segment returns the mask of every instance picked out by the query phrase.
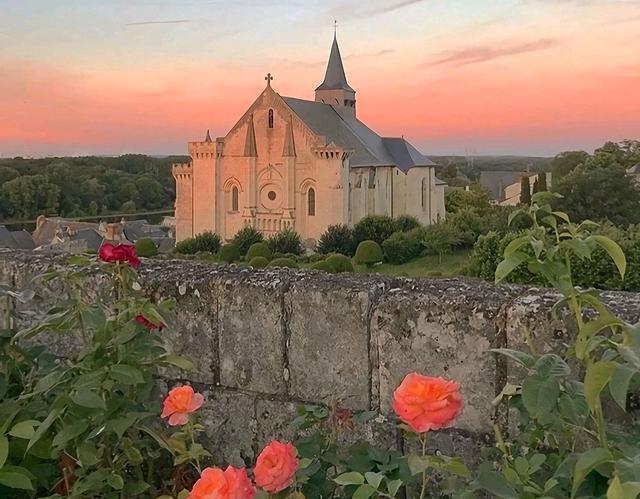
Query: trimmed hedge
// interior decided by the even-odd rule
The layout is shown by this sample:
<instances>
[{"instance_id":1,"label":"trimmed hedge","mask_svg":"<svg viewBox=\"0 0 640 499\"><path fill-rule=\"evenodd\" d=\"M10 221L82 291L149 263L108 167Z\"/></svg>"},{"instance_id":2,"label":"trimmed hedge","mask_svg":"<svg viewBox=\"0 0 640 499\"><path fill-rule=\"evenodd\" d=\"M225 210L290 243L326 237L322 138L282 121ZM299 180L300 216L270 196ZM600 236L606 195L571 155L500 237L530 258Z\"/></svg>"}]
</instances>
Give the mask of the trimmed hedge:
<instances>
[{"instance_id":1,"label":"trimmed hedge","mask_svg":"<svg viewBox=\"0 0 640 499\"><path fill-rule=\"evenodd\" d=\"M205 232L198 235L193 238L189 238L177 243L174 249L175 252L181 254L195 254L199 252L203 252L216 253L220 250L221 240L218 234L211 232Z\"/></svg>"},{"instance_id":2,"label":"trimmed hedge","mask_svg":"<svg viewBox=\"0 0 640 499\"><path fill-rule=\"evenodd\" d=\"M154 242L150 239L146 238L141 238L143 239L138 239L135 243L136 252L137 256L142 257L152 257L158 255L158 250Z\"/></svg>"},{"instance_id":3,"label":"trimmed hedge","mask_svg":"<svg viewBox=\"0 0 640 499\"><path fill-rule=\"evenodd\" d=\"M371 267L375 264L383 261L383 253L381 247L377 242L370 240L366 240L359 244L354 258L357 263L364 264L368 267Z\"/></svg>"},{"instance_id":4,"label":"trimmed hedge","mask_svg":"<svg viewBox=\"0 0 640 499\"><path fill-rule=\"evenodd\" d=\"M251 260L257 257L264 257L268 262L272 257L272 253L271 251L265 242L259 242L251 245L249 249L246 254L246 259Z\"/></svg>"},{"instance_id":5,"label":"trimmed hedge","mask_svg":"<svg viewBox=\"0 0 640 499\"><path fill-rule=\"evenodd\" d=\"M268 267L279 267L294 268L298 268L298 265L293 259L289 258L277 258L268 263Z\"/></svg>"},{"instance_id":6,"label":"trimmed hedge","mask_svg":"<svg viewBox=\"0 0 640 499\"><path fill-rule=\"evenodd\" d=\"M334 268L337 273L354 272L354 268L350 258L344 255L337 253L330 255L326 258L327 263L328 263Z\"/></svg>"},{"instance_id":7,"label":"trimmed hedge","mask_svg":"<svg viewBox=\"0 0 640 499\"><path fill-rule=\"evenodd\" d=\"M353 256L355 252L355 248L352 229L346 225L343 224L329 225L320 237L317 249L318 253L322 254L339 253L348 256Z\"/></svg>"},{"instance_id":8,"label":"trimmed hedge","mask_svg":"<svg viewBox=\"0 0 640 499\"><path fill-rule=\"evenodd\" d=\"M422 240L417 236L420 232L414 230L410 232L396 232L383 242L382 247L385 256L388 262L396 265L405 263L419 256L423 249Z\"/></svg>"},{"instance_id":9,"label":"trimmed hedge","mask_svg":"<svg viewBox=\"0 0 640 499\"><path fill-rule=\"evenodd\" d=\"M361 242L370 240L375 242L378 244L382 244L384 240L391 236L395 231L394 221L390 217L381 215L371 215L363 218L354 226L353 233L354 242L357 247Z\"/></svg>"},{"instance_id":10,"label":"trimmed hedge","mask_svg":"<svg viewBox=\"0 0 640 499\"><path fill-rule=\"evenodd\" d=\"M315 270L319 270L331 273L336 273L336 270L334 266L327 260L320 260L322 261L315 262L310 268Z\"/></svg>"},{"instance_id":11,"label":"trimmed hedge","mask_svg":"<svg viewBox=\"0 0 640 499\"><path fill-rule=\"evenodd\" d=\"M303 253L304 249L300 235L295 230L288 228L270 237L267 241L268 248L275 254L277 253L299 255Z\"/></svg>"},{"instance_id":12,"label":"trimmed hedge","mask_svg":"<svg viewBox=\"0 0 640 499\"><path fill-rule=\"evenodd\" d=\"M222 246L219 253L219 257L221 261L228 263L232 263L240 259L240 253L238 248L234 243L229 243Z\"/></svg>"},{"instance_id":13,"label":"trimmed hedge","mask_svg":"<svg viewBox=\"0 0 640 499\"><path fill-rule=\"evenodd\" d=\"M252 245L256 243L262 242L264 239L262 233L253 227L251 226L245 226L236 233L231 242L237 247L241 256L245 256Z\"/></svg>"},{"instance_id":14,"label":"trimmed hedge","mask_svg":"<svg viewBox=\"0 0 640 499\"><path fill-rule=\"evenodd\" d=\"M267 267L269 263L268 259L262 256L255 256L250 260L249 264L251 267L258 268L263 268Z\"/></svg>"}]
</instances>

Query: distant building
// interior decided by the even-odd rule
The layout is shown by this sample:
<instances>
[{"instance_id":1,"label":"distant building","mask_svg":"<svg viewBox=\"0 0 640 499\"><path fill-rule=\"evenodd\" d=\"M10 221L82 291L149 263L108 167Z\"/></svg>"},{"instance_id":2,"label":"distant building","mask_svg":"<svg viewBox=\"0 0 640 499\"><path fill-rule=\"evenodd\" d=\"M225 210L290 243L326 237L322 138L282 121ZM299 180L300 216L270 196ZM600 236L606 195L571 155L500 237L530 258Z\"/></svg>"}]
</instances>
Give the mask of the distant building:
<instances>
[{"instance_id":1,"label":"distant building","mask_svg":"<svg viewBox=\"0 0 640 499\"><path fill-rule=\"evenodd\" d=\"M528 176L532 194L534 184L538 177L538 173L522 172L498 171L482 171L479 180L480 184L487 189L499 205L516 205L520 202L521 186L521 181L524 176ZM547 190L551 185L551 172L546 172Z\"/></svg>"},{"instance_id":2,"label":"distant building","mask_svg":"<svg viewBox=\"0 0 640 499\"><path fill-rule=\"evenodd\" d=\"M34 242L31 236L28 232L23 230L19 231L9 231L4 225L0 225L0 248L19 249L32 250L35 246Z\"/></svg>"},{"instance_id":3,"label":"distant building","mask_svg":"<svg viewBox=\"0 0 640 499\"><path fill-rule=\"evenodd\" d=\"M636 182L640 183L640 162L638 162L638 163L628 169L627 170L627 174L631 176Z\"/></svg>"},{"instance_id":4,"label":"distant building","mask_svg":"<svg viewBox=\"0 0 640 499\"><path fill-rule=\"evenodd\" d=\"M444 185L435 175L435 164L402 137L381 137L357 118L355 90L348 84L336 39L334 38L324 80L316 89L314 101L280 96L271 86L272 75L266 76L267 86L226 136L213 140L207 131L204 141L189 142L190 163L174 165L173 172L176 183L176 240L182 240L206 231L214 231L227 240L244 226L251 226L268 235L292 227L307 240L317 240L329 224L353 224L368 214L381 214L394 217L403 214L413 215L426 225L445 218Z\"/></svg>"}]
</instances>

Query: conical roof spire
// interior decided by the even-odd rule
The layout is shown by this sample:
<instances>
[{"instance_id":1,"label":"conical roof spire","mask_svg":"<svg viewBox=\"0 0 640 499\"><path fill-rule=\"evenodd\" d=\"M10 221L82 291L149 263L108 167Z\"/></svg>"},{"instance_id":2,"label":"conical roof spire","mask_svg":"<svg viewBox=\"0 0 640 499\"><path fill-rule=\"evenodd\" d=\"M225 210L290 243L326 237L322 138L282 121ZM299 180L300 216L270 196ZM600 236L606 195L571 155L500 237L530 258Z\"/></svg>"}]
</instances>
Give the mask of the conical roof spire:
<instances>
[{"instance_id":1,"label":"conical roof spire","mask_svg":"<svg viewBox=\"0 0 640 499\"><path fill-rule=\"evenodd\" d=\"M257 157L257 150L255 137L255 133L253 119L253 112L250 116L247 127L247 131L244 152L244 157Z\"/></svg>"},{"instance_id":2,"label":"conical roof spire","mask_svg":"<svg viewBox=\"0 0 640 499\"><path fill-rule=\"evenodd\" d=\"M213 142L211 137L209 129L207 129L206 136L204 142L208 143L212 143Z\"/></svg>"},{"instance_id":3,"label":"conical roof spire","mask_svg":"<svg viewBox=\"0 0 640 499\"><path fill-rule=\"evenodd\" d=\"M337 89L355 92L349 85L347 81L335 33L329 59L324 80L323 83L315 90L337 90Z\"/></svg>"},{"instance_id":4,"label":"conical roof spire","mask_svg":"<svg viewBox=\"0 0 640 499\"><path fill-rule=\"evenodd\" d=\"M296 152L294 139L293 132L292 120L291 116L290 116L286 126L284 146L282 156L285 157L296 157Z\"/></svg>"}]
</instances>

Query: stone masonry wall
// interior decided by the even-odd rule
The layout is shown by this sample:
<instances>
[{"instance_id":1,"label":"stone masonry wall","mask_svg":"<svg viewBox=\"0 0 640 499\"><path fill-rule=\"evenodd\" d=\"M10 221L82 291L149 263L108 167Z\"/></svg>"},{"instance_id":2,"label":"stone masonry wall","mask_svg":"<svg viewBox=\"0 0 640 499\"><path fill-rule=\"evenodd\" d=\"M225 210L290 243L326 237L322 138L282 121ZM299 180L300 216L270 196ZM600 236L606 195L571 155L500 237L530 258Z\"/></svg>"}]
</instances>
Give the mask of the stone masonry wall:
<instances>
[{"instance_id":1,"label":"stone masonry wall","mask_svg":"<svg viewBox=\"0 0 640 499\"><path fill-rule=\"evenodd\" d=\"M346 441L364 437L389 446L404 446L394 429L390 407L394 389L409 371L454 379L461 383L466 406L454 429L434 435L430 444L446 453L460 453L471 463L477 455L478 445L491 439L493 422L506 424L506 414L496 414L491 403L511 372L504 358L487 351L495 347L523 347L523 331L528 330L539 351L563 353L566 343L573 333L571 321L562 316L553 320L549 313L558 296L551 290L513 286L497 287L485 282L455 279L418 280L350 274L334 275L312 271L215 266L183 260L161 261L144 259L139 278L145 292L156 299L175 297L177 301L177 322L163 333L176 351L193 359L199 373L166 372L162 382L168 387L177 380L188 381L205 394L204 418L209 445L216 459L238 465L253 460L259 450L271 437L292 438L291 424L297 403L329 404L333 399L354 410L380 410L382 415L371 423L357 426ZM53 265L63 264L63 258L0 250L0 283L24 288L34 276ZM603 294L605 302L622 317L633 322L640 318L640 294L613 292ZM97 295L107 291L99 274L87 278L87 292ZM54 303L60 296L40 291L40 310ZM58 337L51 345L62 353L71 346Z\"/></svg>"}]
</instances>

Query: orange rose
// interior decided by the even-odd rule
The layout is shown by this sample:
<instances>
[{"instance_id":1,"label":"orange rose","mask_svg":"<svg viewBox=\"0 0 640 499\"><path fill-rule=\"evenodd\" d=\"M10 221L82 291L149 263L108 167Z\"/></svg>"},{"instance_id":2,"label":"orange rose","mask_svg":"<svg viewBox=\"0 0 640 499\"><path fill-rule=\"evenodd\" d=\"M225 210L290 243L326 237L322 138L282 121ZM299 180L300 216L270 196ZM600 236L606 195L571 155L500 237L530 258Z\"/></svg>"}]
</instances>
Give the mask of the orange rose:
<instances>
[{"instance_id":1,"label":"orange rose","mask_svg":"<svg viewBox=\"0 0 640 499\"><path fill-rule=\"evenodd\" d=\"M163 409L161 417L168 417L168 424L172 426L179 425L185 425L188 421L188 415L200 408L203 404L204 399L202 394L195 393L192 387L188 385L184 385L172 389L163 402Z\"/></svg>"},{"instance_id":2,"label":"orange rose","mask_svg":"<svg viewBox=\"0 0 640 499\"><path fill-rule=\"evenodd\" d=\"M277 441L273 441L264 448L258 457L254 471L256 484L270 494L275 494L285 489L293 483L295 474L299 465L299 461L296 454L296 450L291 443L284 443Z\"/></svg>"},{"instance_id":3,"label":"orange rose","mask_svg":"<svg viewBox=\"0 0 640 499\"><path fill-rule=\"evenodd\" d=\"M187 499L253 499L256 492L254 487L251 483L244 468L238 469L228 466L224 471L219 468L206 468L202 473L200 478L194 485Z\"/></svg>"},{"instance_id":4,"label":"orange rose","mask_svg":"<svg viewBox=\"0 0 640 499\"><path fill-rule=\"evenodd\" d=\"M463 400L459 390L460 384L437 377L429 377L414 373L409 373L394 393L393 408L400 419L411 427L417 433L451 427L462 409Z\"/></svg>"}]
</instances>

